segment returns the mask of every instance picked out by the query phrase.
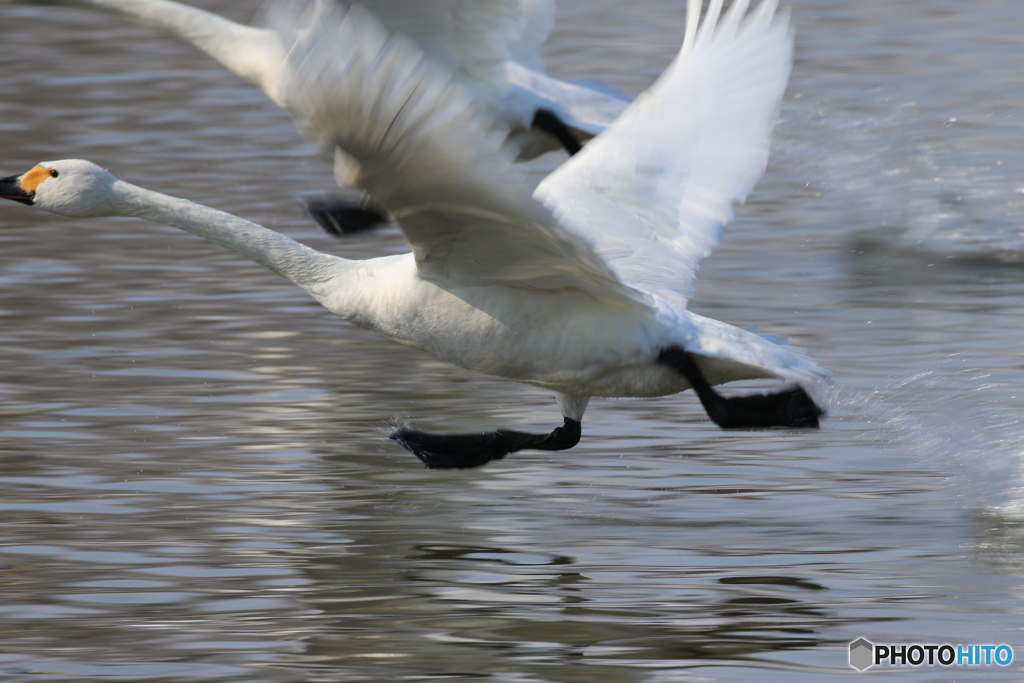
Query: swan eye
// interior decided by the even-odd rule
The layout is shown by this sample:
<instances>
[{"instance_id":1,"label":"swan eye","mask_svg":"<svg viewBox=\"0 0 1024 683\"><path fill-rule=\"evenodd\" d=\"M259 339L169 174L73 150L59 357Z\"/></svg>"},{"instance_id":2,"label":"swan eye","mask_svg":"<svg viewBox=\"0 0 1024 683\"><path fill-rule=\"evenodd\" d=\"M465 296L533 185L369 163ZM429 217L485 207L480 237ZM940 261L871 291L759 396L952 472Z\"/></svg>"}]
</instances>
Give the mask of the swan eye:
<instances>
[{"instance_id":1,"label":"swan eye","mask_svg":"<svg viewBox=\"0 0 1024 683\"><path fill-rule=\"evenodd\" d=\"M49 174L50 176L55 178L59 176L59 172L58 171L54 169L49 169Z\"/></svg>"}]
</instances>

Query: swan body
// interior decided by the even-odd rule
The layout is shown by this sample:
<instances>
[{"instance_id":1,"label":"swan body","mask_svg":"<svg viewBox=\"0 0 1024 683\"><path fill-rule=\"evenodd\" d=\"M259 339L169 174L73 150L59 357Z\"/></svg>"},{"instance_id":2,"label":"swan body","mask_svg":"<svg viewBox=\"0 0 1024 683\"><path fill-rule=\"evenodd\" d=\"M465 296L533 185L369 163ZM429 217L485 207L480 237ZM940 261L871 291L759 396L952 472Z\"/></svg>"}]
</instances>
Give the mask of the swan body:
<instances>
[{"instance_id":1,"label":"swan body","mask_svg":"<svg viewBox=\"0 0 1024 683\"><path fill-rule=\"evenodd\" d=\"M579 140L585 140L602 131L628 106L629 100L610 92L554 79L545 73L539 49L554 23L554 0L360 0L359 4L371 10L390 31L412 36L430 60L450 70L477 102L508 129L510 140L519 148L519 159L528 159L560 147L554 136L533 126L538 109L549 112ZM92 8L147 25L195 46L236 74L260 88L276 105L291 110L286 95L286 47L278 30L242 25L201 9L172 0L42 0L51 3ZM316 11L299 18L296 4L276 6L276 22L287 24L316 21ZM330 0L342 6L353 4L352 0Z\"/></svg>"},{"instance_id":2,"label":"swan body","mask_svg":"<svg viewBox=\"0 0 1024 683\"><path fill-rule=\"evenodd\" d=\"M152 191L121 181L94 163L83 160L47 161L0 187L0 197L15 198L20 191L34 207L63 216L82 218L113 216L141 218L179 228L212 241L282 275L304 289L323 306L345 320L467 369L537 385L562 393L609 397L652 397L677 393L690 387L687 380L649 361L661 348L678 345L712 354L718 344L735 352L746 344L753 364L758 351L778 351L774 362L781 364L793 353L756 335L662 302L661 312L638 307L617 309L587 293L571 289L510 288L503 285L451 285L420 277L413 253L360 261L350 260L313 250L284 235L218 210ZM707 365L716 382L779 375L756 365L739 368L736 359L708 356ZM796 367L787 377L810 379Z\"/></svg>"},{"instance_id":3,"label":"swan body","mask_svg":"<svg viewBox=\"0 0 1024 683\"><path fill-rule=\"evenodd\" d=\"M135 216L181 228L222 245L290 279L341 318L465 368L554 390L566 424L545 436L500 430L480 435L436 435L402 429L392 437L433 467L472 467L522 448L560 450L576 444L584 411L592 396L654 397L694 388L714 420L723 426L816 426L820 410L800 387L774 395L723 399L709 386L738 379L772 377L809 385L828 380L828 374L801 352L686 309L695 269L721 237L721 226L731 218L731 202L744 197L764 170L772 125L790 68L791 38L785 21L775 17L773 0L767 0L746 17L746 0L736 0L719 24L720 0L714 0L699 32L700 0L690 0L687 34L680 55L656 84L610 129L542 183L531 196L503 141L505 131L473 106L468 95L406 39L388 34L373 16L357 7L330 15L289 50L286 97L302 120L323 140L344 146L360 164L368 193L396 217L412 248L411 253L359 262L321 253L278 233L214 209L139 188L119 180L89 161L46 161L24 174L0 180L0 196L69 217ZM348 45L346 58L336 55L339 44ZM700 103L679 110L679 101Z\"/></svg>"}]
</instances>

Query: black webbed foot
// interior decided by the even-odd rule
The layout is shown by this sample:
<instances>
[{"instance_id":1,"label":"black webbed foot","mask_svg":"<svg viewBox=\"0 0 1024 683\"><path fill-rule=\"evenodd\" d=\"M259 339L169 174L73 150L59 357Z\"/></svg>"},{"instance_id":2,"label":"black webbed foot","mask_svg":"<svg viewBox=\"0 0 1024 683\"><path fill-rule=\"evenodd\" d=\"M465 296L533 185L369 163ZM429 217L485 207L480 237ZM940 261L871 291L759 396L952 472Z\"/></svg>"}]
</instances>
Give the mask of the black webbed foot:
<instances>
[{"instance_id":1,"label":"black webbed foot","mask_svg":"<svg viewBox=\"0 0 1024 683\"><path fill-rule=\"evenodd\" d=\"M538 109L531 123L531 127L544 131L556 138L569 155L574 155L582 149L581 144L566 125L554 112L544 109Z\"/></svg>"},{"instance_id":2,"label":"black webbed foot","mask_svg":"<svg viewBox=\"0 0 1024 683\"><path fill-rule=\"evenodd\" d=\"M672 347L662 352L658 360L685 376L695 390L710 418L723 429L751 429L776 427L815 428L819 426L819 417L824 415L825 411L818 407L802 387L795 386L776 393L735 397L723 397L712 389L691 354L678 347Z\"/></svg>"},{"instance_id":3,"label":"black webbed foot","mask_svg":"<svg viewBox=\"0 0 1024 683\"><path fill-rule=\"evenodd\" d=\"M388 219L383 211L364 204L360 199L338 195L337 196L307 197L301 201L308 215L315 221L329 234L338 237L367 231L388 223Z\"/></svg>"},{"instance_id":4,"label":"black webbed foot","mask_svg":"<svg viewBox=\"0 0 1024 683\"><path fill-rule=\"evenodd\" d=\"M401 429L391 434L390 439L398 443L414 454L430 469L474 468L500 458L510 453L525 449L550 450L563 450L571 448L578 443L581 435L581 422L564 417L564 425L547 434L534 434L509 430L500 430L475 434L435 434L409 429Z\"/></svg>"}]
</instances>

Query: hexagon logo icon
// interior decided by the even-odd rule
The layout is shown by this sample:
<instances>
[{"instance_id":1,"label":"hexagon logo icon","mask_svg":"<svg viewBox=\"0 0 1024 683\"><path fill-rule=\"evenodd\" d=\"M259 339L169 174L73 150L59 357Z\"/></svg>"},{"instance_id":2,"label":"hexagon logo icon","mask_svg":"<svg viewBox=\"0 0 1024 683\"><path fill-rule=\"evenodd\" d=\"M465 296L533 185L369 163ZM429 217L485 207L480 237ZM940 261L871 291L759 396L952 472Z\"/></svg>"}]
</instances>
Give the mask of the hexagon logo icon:
<instances>
[{"instance_id":1,"label":"hexagon logo icon","mask_svg":"<svg viewBox=\"0 0 1024 683\"><path fill-rule=\"evenodd\" d=\"M874 647L872 643L863 638L859 638L849 644L849 665L861 672L872 666L874 657L873 655Z\"/></svg>"}]
</instances>

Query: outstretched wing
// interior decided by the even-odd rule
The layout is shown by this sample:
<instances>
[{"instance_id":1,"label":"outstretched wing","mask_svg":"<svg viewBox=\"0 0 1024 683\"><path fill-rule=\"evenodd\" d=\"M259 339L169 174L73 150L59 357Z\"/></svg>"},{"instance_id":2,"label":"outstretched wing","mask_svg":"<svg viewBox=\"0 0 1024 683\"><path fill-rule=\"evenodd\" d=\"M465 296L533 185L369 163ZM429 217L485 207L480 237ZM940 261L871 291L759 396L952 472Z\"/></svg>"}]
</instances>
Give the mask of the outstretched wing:
<instances>
[{"instance_id":1,"label":"outstretched wing","mask_svg":"<svg viewBox=\"0 0 1024 683\"><path fill-rule=\"evenodd\" d=\"M389 35L370 12L356 5L346 11L328 12L291 49L287 70L289 108L325 142L339 146L358 161L362 171L358 180L375 202L392 212L411 244L421 275L440 281L467 284L501 283L510 285L549 288L572 286L613 298L640 296L620 284L583 241L560 228L549 210L529 195L522 172L512 165L513 152L502 147L506 132L476 110L474 103L442 69L427 60L411 41L400 35Z\"/></svg>"},{"instance_id":2,"label":"outstretched wing","mask_svg":"<svg viewBox=\"0 0 1024 683\"><path fill-rule=\"evenodd\" d=\"M642 94L617 122L541 183L534 195L553 211L562 226L588 243L623 283L684 303L692 295L695 270L721 240L722 226L734 218L732 203L744 200L766 167L771 135L792 63L792 40L786 16L776 17L776 0L765 0L747 16L748 0L736 0L719 22L722 0L713 0L701 26L696 30L702 0L689 0L686 38L677 59L648 91Z\"/></svg>"}]
</instances>

